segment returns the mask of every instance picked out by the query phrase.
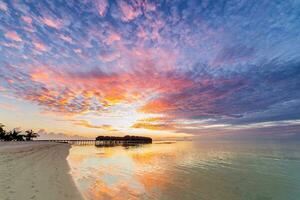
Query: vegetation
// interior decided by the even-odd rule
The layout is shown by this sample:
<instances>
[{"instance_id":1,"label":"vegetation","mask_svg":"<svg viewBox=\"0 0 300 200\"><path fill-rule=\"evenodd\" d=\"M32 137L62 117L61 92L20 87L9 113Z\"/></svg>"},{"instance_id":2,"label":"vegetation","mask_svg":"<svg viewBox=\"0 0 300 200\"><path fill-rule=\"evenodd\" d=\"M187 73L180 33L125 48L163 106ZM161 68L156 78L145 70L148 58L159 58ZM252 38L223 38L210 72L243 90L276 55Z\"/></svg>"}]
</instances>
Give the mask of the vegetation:
<instances>
[{"instance_id":1,"label":"vegetation","mask_svg":"<svg viewBox=\"0 0 300 200\"><path fill-rule=\"evenodd\" d=\"M39 135L36 133L32 131L34 130L28 130L24 132L28 134L25 135L26 141L29 141L33 139L34 138L38 137Z\"/></svg>"},{"instance_id":2,"label":"vegetation","mask_svg":"<svg viewBox=\"0 0 300 200\"><path fill-rule=\"evenodd\" d=\"M109 136L100 136L96 137L96 140L99 141L118 141L130 143L152 143L152 138L148 137L136 136L131 136L127 135L123 137Z\"/></svg>"},{"instance_id":3,"label":"vegetation","mask_svg":"<svg viewBox=\"0 0 300 200\"><path fill-rule=\"evenodd\" d=\"M16 128L10 131L6 131L3 124L0 124L0 141L30 141L34 138L38 137L39 135L31 130L28 130L24 132L27 134L20 134L23 132L20 129Z\"/></svg>"}]
</instances>

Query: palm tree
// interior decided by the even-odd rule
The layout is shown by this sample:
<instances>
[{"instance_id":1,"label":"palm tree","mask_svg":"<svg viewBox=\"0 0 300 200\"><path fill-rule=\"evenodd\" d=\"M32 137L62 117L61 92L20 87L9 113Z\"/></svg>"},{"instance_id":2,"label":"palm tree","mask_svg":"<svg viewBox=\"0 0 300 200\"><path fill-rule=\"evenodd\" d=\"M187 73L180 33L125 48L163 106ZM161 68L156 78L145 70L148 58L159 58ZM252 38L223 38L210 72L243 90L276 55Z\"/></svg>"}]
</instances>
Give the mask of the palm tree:
<instances>
[{"instance_id":1,"label":"palm tree","mask_svg":"<svg viewBox=\"0 0 300 200\"><path fill-rule=\"evenodd\" d=\"M4 127L4 125L0 123L0 141L3 140L4 140L6 133L7 132L3 129Z\"/></svg>"},{"instance_id":2,"label":"palm tree","mask_svg":"<svg viewBox=\"0 0 300 200\"><path fill-rule=\"evenodd\" d=\"M2 124L0 124L0 141L5 139L6 132L3 127L5 126Z\"/></svg>"},{"instance_id":3,"label":"palm tree","mask_svg":"<svg viewBox=\"0 0 300 200\"><path fill-rule=\"evenodd\" d=\"M4 141L11 141L12 139L12 138L11 134L12 136L11 131L7 132L6 133L4 136Z\"/></svg>"},{"instance_id":4,"label":"palm tree","mask_svg":"<svg viewBox=\"0 0 300 200\"><path fill-rule=\"evenodd\" d=\"M2 124L0 124L0 140L9 141L24 141L24 135L19 134L22 132L18 129L13 129L12 131L6 132L4 129L4 125Z\"/></svg>"},{"instance_id":5,"label":"palm tree","mask_svg":"<svg viewBox=\"0 0 300 200\"><path fill-rule=\"evenodd\" d=\"M21 131L17 129L13 129L13 131L10 131L10 135L9 133L10 137L10 140L20 141L24 141L24 135L19 134L21 133Z\"/></svg>"},{"instance_id":6,"label":"palm tree","mask_svg":"<svg viewBox=\"0 0 300 200\"><path fill-rule=\"evenodd\" d=\"M28 134L25 135L26 141L29 141L33 139L31 138L35 138L39 136L39 135L31 130L24 131Z\"/></svg>"}]
</instances>

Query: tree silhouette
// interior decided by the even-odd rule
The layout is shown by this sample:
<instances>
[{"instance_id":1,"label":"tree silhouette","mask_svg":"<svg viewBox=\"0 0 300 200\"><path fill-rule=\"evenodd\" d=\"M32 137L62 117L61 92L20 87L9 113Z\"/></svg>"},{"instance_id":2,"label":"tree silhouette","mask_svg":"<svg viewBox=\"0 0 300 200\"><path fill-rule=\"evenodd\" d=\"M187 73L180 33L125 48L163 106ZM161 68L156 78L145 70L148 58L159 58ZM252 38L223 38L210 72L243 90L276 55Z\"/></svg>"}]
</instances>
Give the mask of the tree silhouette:
<instances>
[{"instance_id":1,"label":"tree silhouette","mask_svg":"<svg viewBox=\"0 0 300 200\"><path fill-rule=\"evenodd\" d=\"M28 134L25 135L26 141L29 141L33 139L31 138L35 138L39 136L39 135L31 130L28 130L24 132Z\"/></svg>"},{"instance_id":2,"label":"tree silhouette","mask_svg":"<svg viewBox=\"0 0 300 200\"><path fill-rule=\"evenodd\" d=\"M20 133L23 132L18 128L16 128L11 131L7 131L4 129L4 125L0 123L0 141L25 141L25 138L27 142L28 141L32 140L32 138L35 138L39 136L39 135L31 130L27 130L26 133L26 135Z\"/></svg>"},{"instance_id":3,"label":"tree silhouette","mask_svg":"<svg viewBox=\"0 0 300 200\"><path fill-rule=\"evenodd\" d=\"M4 129L4 125L0 123L0 140L4 140L6 133L6 131Z\"/></svg>"},{"instance_id":4,"label":"tree silhouette","mask_svg":"<svg viewBox=\"0 0 300 200\"><path fill-rule=\"evenodd\" d=\"M9 140L7 141L12 141L10 140L17 141L24 141L24 135L19 134L21 133L21 131L17 129L12 129L14 130L10 131L8 135L9 135Z\"/></svg>"}]
</instances>

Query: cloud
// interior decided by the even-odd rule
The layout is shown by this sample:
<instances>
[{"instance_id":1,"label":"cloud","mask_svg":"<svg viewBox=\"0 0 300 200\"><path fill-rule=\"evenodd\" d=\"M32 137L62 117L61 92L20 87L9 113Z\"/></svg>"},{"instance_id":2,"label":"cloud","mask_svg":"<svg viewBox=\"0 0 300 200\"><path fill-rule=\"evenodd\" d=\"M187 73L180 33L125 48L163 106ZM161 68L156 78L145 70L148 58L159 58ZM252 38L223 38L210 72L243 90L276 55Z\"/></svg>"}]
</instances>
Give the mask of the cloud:
<instances>
[{"instance_id":1,"label":"cloud","mask_svg":"<svg viewBox=\"0 0 300 200\"><path fill-rule=\"evenodd\" d=\"M41 22L49 27L57 29L60 29L62 25L62 24L61 20L50 18L52 17L42 17L41 20Z\"/></svg>"},{"instance_id":2,"label":"cloud","mask_svg":"<svg viewBox=\"0 0 300 200\"><path fill-rule=\"evenodd\" d=\"M230 63L245 61L245 60L253 58L253 55L255 52L254 48L248 47L244 45L240 44L236 44L236 46L225 46L218 54L214 62L216 64L232 64Z\"/></svg>"},{"instance_id":3,"label":"cloud","mask_svg":"<svg viewBox=\"0 0 300 200\"><path fill-rule=\"evenodd\" d=\"M39 134L39 138L38 136L37 140L64 140L68 139L73 140L71 139L75 140L90 139L90 138L77 135L72 135L61 133L48 132L44 129L41 129L36 132Z\"/></svg>"},{"instance_id":4,"label":"cloud","mask_svg":"<svg viewBox=\"0 0 300 200\"><path fill-rule=\"evenodd\" d=\"M140 129L144 129L162 131L172 131L177 130L180 125L175 123L174 119L167 117L152 117L148 118L144 118L139 120L131 126L131 128Z\"/></svg>"},{"instance_id":5,"label":"cloud","mask_svg":"<svg viewBox=\"0 0 300 200\"><path fill-rule=\"evenodd\" d=\"M0 103L0 108L5 110L12 111L17 111L17 107L14 105L6 103Z\"/></svg>"},{"instance_id":6,"label":"cloud","mask_svg":"<svg viewBox=\"0 0 300 200\"><path fill-rule=\"evenodd\" d=\"M107 0L96 0L96 2L95 2L97 7L98 13L99 15L103 17L103 15L104 17L109 6L109 4Z\"/></svg>"},{"instance_id":7,"label":"cloud","mask_svg":"<svg viewBox=\"0 0 300 200\"><path fill-rule=\"evenodd\" d=\"M136 18L140 15L142 14L141 9L138 5L132 5L122 0L121 0L117 2L119 3L118 4L119 8L122 13L122 20L128 22L135 19Z\"/></svg>"},{"instance_id":8,"label":"cloud","mask_svg":"<svg viewBox=\"0 0 300 200\"><path fill-rule=\"evenodd\" d=\"M110 53L103 53L99 55L99 59L103 62L111 62L119 58L120 56L121 55L117 52L114 52Z\"/></svg>"},{"instance_id":9,"label":"cloud","mask_svg":"<svg viewBox=\"0 0 300 200\"><path fill-rule=\"evenodd\" d=\"M69 36L61 34L59 37L63 40L67 42L72 43L73 41L73 39Z\"/></svg>"},{"instance_id":10,"label":"cloud","mask_svg":"<svg viewBox=\"0 0 300 200\"><path fill-rule=\"evenodd\" d=\"M140 129L140 128L152 130L176 130L176 128L170 125L165 123L161 124L157 124L145 123L136 123L131 127L134 128Z\"/></svg>"},{"instance_id":11,"label":"cloud","mask_svg":"<svg viewBox=\"0 0 300 200\"><path fill-rule=\"evenodd\" d=\"M33 72L30 75L33 81L40 82L47 82L49 79L49 74L46 72L41 69L43 68L37 68L39 67L35 68Z\"/></svg>"},{"instance_id":12,"label":"cloud","mask_svg":"<svg viewBox=\"0 0 300 200\"><path fill-rule=\"evenodd\" d=\"M107 36L106 41L106 43L110 45L111 44L114 42L120 41L121 39L120 35L119 35L116 33L111 33Z\"/></svg>"},{"instance_id":13,"label":"cloud","mask_svg":"<svg viewBox=\"0 0 300 200\"><path fill-rule=\"evenodd\" d=\"M9 10L8 9L7 4L4 2L0 2L0 10L5 11Z\"/></svg>"},{"instance_id":14,"label":"cloud","mask_svg":"<svg viewBox=\"0 0 300 200\"><path fill-rule=\"evenodd\" d=\"M17 42L21 42L22 40L22 38L14 31L9 31L5 33L5 37L9 39Z\"/></svg>"},{"instance_id":15,"label":"cloud","mask_svg":"<svg viewBox=\"0 0 300 200\"><path fill-rule=\"evenodd\" d=\"M78 48L73 50L75 51L74 52L78 53L76 54L81 54L82 52L82 50Z\"/></svg>"},{"instance_id":16,"label":"cloud","mask_svg":"<svg viewBox=\"0 0 300 200\"><path fill-rule=\"evenodd\" d=\"M100 129L107 131L118 131L110 125L93 125L88 122L89 121L81 120L73 120L73 123L76 125L82 126L87 128L91 128Z\"/></svg>"},{"instance_id":17,"label":"cloud","mask_svg":"<svg viewBox=\"0 0 300 200\"><path fill-rule=\"evenodd\" d=\"M46 45L41 42L37 41L33 41L32 43L34 46L36 50L41 51L47 51L47 49Z\"/></svg>"},{"instance_id":18,"label":"cloud","mask_svg":"<svg viewBox=\"0 0 300 200\"><path fill-rule=\"evenodd\" d=\"M0 91L2 92L6 91L6 89L0 85Z\"/></svg>"},{"instance_id":19,"label":"cloud","mask_svg":"<svg viewBox=\"0 0 300 200\"><path fill-rule=\"evenodd\" d=\"M32 23L32 18L31 18L28 16L22 16L21 19L26 23L31 25Z\"/></svg>"},{"instance_id":20,"label":"cloud","mask_svg":"<svg viewBox=\"0 0 300 200\"><path fill-rule=\"evenodd\" d=\"M141 115L162 115L169 119L154 121L136 121L131 128L135 130L143 129L162 130L180 133L185 132L196 134L202 130L208 130L240 126L245 127L252 124L274 122L278 124L282 121L300 119L298 110L300 97L299 88L300 73L299 66L299 25L294 19L298 17L299 4L284 2L279 5L271 1L263 4L255 2L232 2L221 5L218 1L208 4L201 1L169 1L165 3L146 1L91 1L75 2L71 1L58 3L41 0L39 3L15 2L13 6L16 17L12 17L11 12L1 12L3 34L0 38L1 52L0 84L6 91L47 111L67 116L93 112L104 114L118 112L118 106L134 108ZM0 4L2 10L8 10L6 3Z\"/></svg>"}]
</instances>

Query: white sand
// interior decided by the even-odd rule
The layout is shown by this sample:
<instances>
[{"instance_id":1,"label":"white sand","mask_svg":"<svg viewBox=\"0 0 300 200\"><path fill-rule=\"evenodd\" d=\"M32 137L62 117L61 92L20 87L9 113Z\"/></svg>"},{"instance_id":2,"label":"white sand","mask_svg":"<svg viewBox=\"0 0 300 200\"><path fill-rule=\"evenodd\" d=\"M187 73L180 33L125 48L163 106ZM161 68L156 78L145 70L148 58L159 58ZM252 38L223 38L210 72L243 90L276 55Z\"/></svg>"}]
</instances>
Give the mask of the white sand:
<instances>
[{"instance_id":1,"label":"white sand","mask_svg":"<svg viewBox=\"0 0 300 200\"><path fill-rule=\"evenodd\" d=\"M69 152L70 145L66 144L60 144L45 142L0 142L0 200L29 200L33 199L42 200L72 200L83 199L77 189L69 173L70 170L66 159Z\"/></svg>"}]
</instances>

